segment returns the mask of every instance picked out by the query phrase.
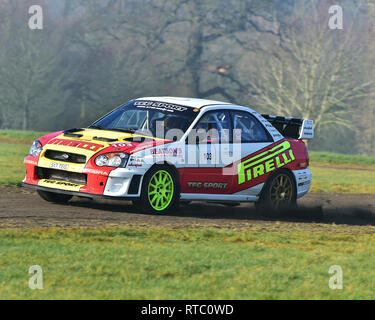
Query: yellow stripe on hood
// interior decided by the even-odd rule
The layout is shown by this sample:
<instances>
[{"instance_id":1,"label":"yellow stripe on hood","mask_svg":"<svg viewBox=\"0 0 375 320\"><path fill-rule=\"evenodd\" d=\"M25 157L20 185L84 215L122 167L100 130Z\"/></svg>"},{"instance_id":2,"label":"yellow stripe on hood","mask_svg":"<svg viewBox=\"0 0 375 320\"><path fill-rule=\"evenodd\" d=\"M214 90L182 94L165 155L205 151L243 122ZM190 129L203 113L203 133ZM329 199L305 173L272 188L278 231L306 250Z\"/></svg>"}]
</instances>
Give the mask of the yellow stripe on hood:
<instances>
[{"instance_id":1,"label":"yellow stripe on hood","mask_svg":"<svg viewBox=\"0 0 375 320\"><path fill-rule=\"evenodd\" d=\"M94 155L104 149L110 146L110 144L123 142L123 140L138 136L140 137L151 138L149 137L136 134L94 129L84 129L86 130L74 132L74 134L83 135L80 137L70 137L63 134L57 136L52 139L44 146L43 151L39 159L38 167L51 168L51 163L67 164L66 162L56 160L52 160L45 157L46 150L51 150L72 153L86 156L86 163L84 164L68 163L69 166L67 171L76 172L82 172L88 160ZM119 141L108 142L95 139L95 137L109 139L116 139ZM163 141L163 139L154 138L154 139Z\"/></svg>"}]
</instances>

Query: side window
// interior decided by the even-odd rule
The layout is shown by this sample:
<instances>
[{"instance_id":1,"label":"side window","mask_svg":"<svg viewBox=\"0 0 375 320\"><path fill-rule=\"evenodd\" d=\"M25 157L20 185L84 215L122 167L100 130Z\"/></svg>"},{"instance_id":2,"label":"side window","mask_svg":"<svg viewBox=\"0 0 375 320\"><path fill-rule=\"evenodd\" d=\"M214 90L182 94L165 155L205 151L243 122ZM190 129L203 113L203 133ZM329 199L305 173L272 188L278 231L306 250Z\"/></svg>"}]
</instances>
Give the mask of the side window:
<instances>
[{"instance_id":1,"label":"side window","mask_svg":"<svg viewBox=\"0 0 375 320\"><path fill-rule=\"evenodd\" d=\"M208 142L214 143L229 142L230 140L231 124L229 112L222 110L217 111L206 112L195 126L196 133L199 137L201 143Z\"/></svg>"},{"instance_id":2,"label":"side window","mask_svg":"<svg viewBox=\"0 0 375 320\"><path fill-rule=\"evenodd\" d=\"M265 129L258 120L251 115L245 112L232 112L233 123L234 137L234 141L240 141L242 143L267 142L271 140Z\"/></svg>"}]
</instances>

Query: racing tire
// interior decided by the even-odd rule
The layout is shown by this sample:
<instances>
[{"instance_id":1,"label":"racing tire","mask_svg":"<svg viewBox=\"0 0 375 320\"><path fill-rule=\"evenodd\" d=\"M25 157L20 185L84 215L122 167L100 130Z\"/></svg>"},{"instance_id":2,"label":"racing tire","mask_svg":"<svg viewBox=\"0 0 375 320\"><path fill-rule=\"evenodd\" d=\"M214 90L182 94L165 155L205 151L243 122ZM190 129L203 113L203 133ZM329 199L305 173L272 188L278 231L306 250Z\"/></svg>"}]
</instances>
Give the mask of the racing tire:
<instances>
[{"instance_id":1,"label":"racing tire","mask_svg":"<svg viewBox=\"0 0 375 320\"><path fill-rule=\"evenodd\" d=\"M73 196L71 195L61 194L52 192L48 192L39 190L37 190L37 192L42 199L49 202L61 204L64 204L68 202L72 199Z\"/></svg>"},{"instance_id":2,"label":"racing tire","mask_svg":"<svg viewBox=\"0 0 375 320\"><path fill-rule=\"evenodd\" d=\"M141 210L146 213L159 214L165 214L178 209L179 206L180 190L176 172L169 165L156 165L147 172L143 180L140 202Z\"/></svg>"},{"instance_id":3,"label":"racing tire","mask_svg":"<svg viewBox=\"0 0 375 320\"><path fill-rule=\"evenodd\" d=\"M142 207L141 202L140 200L132 200L133 207L134 206L137 208L141 208Z\"/></svg>"},{"instance_id":4,"label":"racing tire","mask_svg":"<svg viewBox=\"0 0 375 320\"><path fill-rule=\"evenodd\" d=\"M280 170L271 176L267 181L261 193L259 200L255 203L256 209L260 211L263 215L271 217L278 217L281 213L291 209L295 209L297 205L297 196L295 179L293 175L290 171L286 170Z\"/></svg>"}]
</instances>

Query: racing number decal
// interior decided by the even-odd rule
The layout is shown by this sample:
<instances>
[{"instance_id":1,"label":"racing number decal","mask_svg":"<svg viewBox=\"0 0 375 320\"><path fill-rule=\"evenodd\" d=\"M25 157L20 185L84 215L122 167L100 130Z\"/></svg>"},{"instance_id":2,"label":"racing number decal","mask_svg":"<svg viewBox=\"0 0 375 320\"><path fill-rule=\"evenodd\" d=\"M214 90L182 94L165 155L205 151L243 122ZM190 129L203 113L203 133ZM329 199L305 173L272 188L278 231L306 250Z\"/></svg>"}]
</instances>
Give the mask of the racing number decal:
<instances>
[{"instance_id":1,"label":"racing number decal","mask_svg":"<svg viewBox=\"0 0 375 320\"><path fill-rule=\"evenodd\" d=\"M295 157L288 141L284 141L271 149L261 153L255 156L245 160L238 165L238 183L239 185L273 171L286 165L290 163L295 160Z\"/></svg>"},{"instance_id":2,"label":"racing number decal","mask_svg":"<svg viewBox=\"0 0 375 320\"><path fill-rule=\"evenodd\" d=\"M204 156L206 160L212 160L212 153L204 153Z\"/></svg>"}]
</instances>

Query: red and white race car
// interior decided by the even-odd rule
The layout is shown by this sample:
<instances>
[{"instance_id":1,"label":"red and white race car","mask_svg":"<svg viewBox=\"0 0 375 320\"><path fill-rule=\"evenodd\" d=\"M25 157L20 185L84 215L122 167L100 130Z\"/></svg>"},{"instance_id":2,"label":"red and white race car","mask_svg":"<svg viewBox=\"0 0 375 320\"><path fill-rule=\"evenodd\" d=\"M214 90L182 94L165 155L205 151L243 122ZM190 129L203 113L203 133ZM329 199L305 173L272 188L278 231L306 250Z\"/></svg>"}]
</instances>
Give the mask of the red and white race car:
<instances>
[{"instance_id":1,"label":"red and white race car","mask_svg":"<svg viewBox=\"0 0 375 320\"><path fill-rule=\"evenodd\" d=\"M309 156L303 139L313 139L313 121L261 115L250 108L223 102L188 98L164 97L148 97L134 100L117 108L88 127L56 132L42 137L34 142L25 161L27 173L22 186L36 189L41 197L48 201L60 203L68 202L74 196L93 198L131 200L148 212L165 213L176 207L180 201L204 200L232 205L239 202L254 202L261 207L269 207L274 210L294 204L309 191L311 184L311 174L309 170Z\"/></svg>"}]
</instances>

